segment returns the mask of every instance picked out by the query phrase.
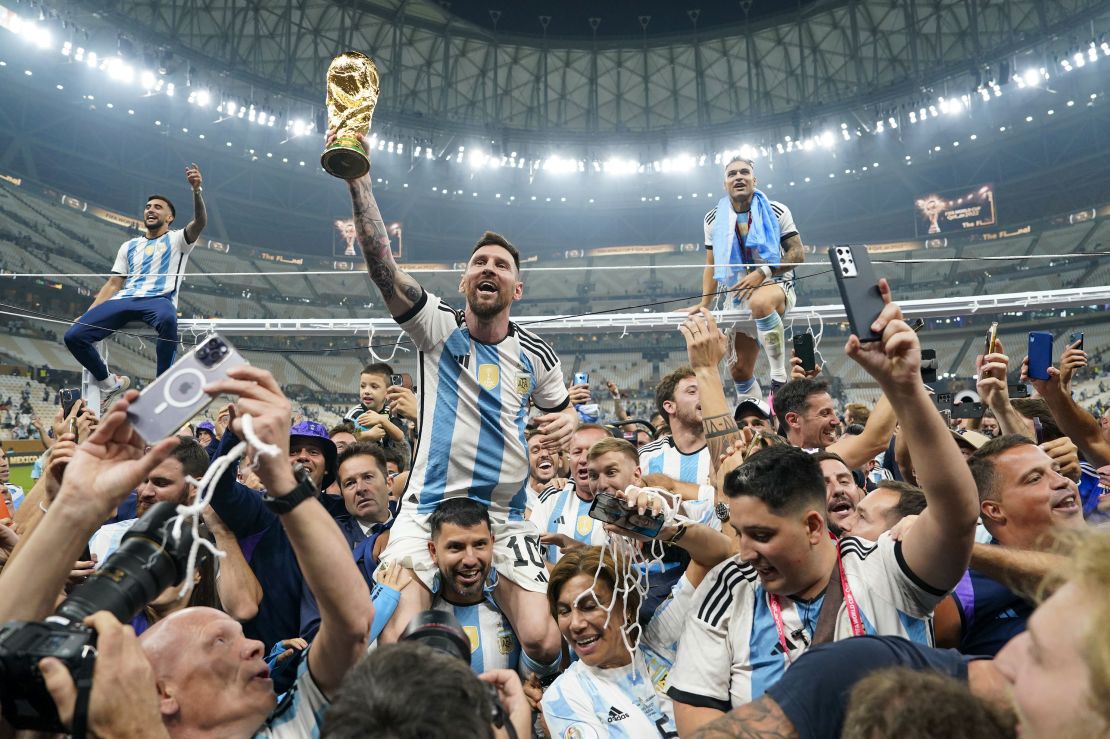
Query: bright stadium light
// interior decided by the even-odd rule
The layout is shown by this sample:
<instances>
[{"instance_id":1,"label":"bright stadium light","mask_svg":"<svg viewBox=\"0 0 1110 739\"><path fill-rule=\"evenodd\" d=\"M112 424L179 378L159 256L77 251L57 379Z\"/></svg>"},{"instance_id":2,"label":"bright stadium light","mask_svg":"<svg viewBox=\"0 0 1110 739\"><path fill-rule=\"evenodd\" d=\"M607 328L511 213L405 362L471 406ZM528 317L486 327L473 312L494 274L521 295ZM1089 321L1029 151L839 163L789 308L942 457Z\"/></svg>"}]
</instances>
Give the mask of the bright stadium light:
<instances>
[{"instance_id":1,"label":"bright stadium light","mask_svg":"<svg viewBox=\"0 0 1110 739\"><path fill-rule=\"evenodd\" d=\"M1031 86L1036 86L1040 81L1040 73L1035 68L1030 68L1023 73L1022 77L1026 85Z\"/></svg>"},{"instance_id":2,"label":"bright stadium light","mask_svg":"<svg viewBox=\"0 0 1110 739\"><path fill-rule=\"evenodd\" d=\"M206 90L202 89L196 92L196 104L201 107L206 107L210 103L211 99L210 93Z\"/></svg>"}]
</instances>

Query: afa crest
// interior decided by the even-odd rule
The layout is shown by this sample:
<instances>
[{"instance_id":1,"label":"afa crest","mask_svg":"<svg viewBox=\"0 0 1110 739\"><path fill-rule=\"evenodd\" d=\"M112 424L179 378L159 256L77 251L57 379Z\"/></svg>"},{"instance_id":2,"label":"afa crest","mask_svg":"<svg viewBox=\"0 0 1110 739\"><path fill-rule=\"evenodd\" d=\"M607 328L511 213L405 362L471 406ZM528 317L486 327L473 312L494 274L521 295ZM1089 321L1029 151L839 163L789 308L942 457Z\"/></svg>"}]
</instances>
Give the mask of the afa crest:
<instances>
[{"instance_id":1,"label":"afa crest","mask_svg":"<svg viewBox=\"0 0 1110 739\"><path fill-rule=\"evenodd\" d=\"M484 388L491 391L499 385L500 379L500 375L499 366L495 364L481 364L478 369L478 380L480 385Z\"/></svg>"},{"instance_id":2,"label":"afa crest","mask_svg":"<svg viewBox=\"0 0 1110 739\"><path fill-rule=\"evenodd\" d=\"M498 648L501 655L509 655L513 650L513 645L514 641L511 633L507 634L500 634L498 638Z\"/></svg>"},{"instance_id":3,"label":"afa crest","mask_svg":"<svg viewBox=\"0 0 1110 739\"><path fill-rule=\"evenodd\" d=\"M586 536L592 532L594 524L594 519L588 516L579 516L576 525L576 529L579 535Z\"/></svg>"},{"instance_id":4,"label":"afa crest","mask_svg":"<svg viewBox=\"0 0 1110 739\"><path fill-rule=\"evenodd\" d=\"M516 377L516 391L518 395L524 397L530 394L531 388L531 379L529 374L525 373L518 373Z\"/></svg>"}]
</instances>

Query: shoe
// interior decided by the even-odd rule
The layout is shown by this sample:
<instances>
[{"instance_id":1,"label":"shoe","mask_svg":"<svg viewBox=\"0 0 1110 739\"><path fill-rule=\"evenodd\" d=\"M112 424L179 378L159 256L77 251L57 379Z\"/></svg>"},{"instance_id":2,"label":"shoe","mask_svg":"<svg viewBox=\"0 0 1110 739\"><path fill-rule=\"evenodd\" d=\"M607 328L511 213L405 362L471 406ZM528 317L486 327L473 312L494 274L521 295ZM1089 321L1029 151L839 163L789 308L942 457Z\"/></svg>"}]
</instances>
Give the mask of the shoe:
<instances>
[{"instance_id":1,"label":"shoe","mask_svg":"<svg viewBox=\"0 0 1110 739\"><path fill-rule=\"evenodd\" d=\"M121 375L116 375L116 384L109 390L105 391L101 390L101 416L114 400L114 399L130 387L130 381L129 377Z\"/></svg>"},{"instance_id":2,"label":"shoe","mask_svg":"<svg viewBox=\"0 0 1110 739\"><path fill-rule=\"evenodd\" d=\"M787 383L785 382L771 379L771 395L777 394L777 392Z\"/></svg>"}]
</instances>

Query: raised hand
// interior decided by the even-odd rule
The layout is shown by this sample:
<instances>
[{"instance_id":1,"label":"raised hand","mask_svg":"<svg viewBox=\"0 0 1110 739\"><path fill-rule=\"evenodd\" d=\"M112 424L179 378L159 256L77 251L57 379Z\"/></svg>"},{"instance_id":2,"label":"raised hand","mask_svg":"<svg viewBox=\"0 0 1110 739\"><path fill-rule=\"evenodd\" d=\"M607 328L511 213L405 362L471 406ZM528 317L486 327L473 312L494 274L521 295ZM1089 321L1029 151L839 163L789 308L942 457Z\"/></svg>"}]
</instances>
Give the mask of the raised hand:
<instances>
[{"instance_id":1,"label":"raised hand","mask_svg":"<svg viewBox=\"0 0 1110 739\"><path fill-rule=\"evenodd\" d=\"M202 187L203 178L200 171L195 162L190 164L191 165L186 166L185 171L186 178L190 186L194 191Z\"/></svg>"},{"instance_id":2,"label":"raised hand","mask_svg":"<svg viewBox=\"0 0 1110 739\"><path fill-rule=\"evenodd\" d=\"M921 385L920 373L921 359L920 343L916 333L903 321L900 307L892 301L890 288L885 278L879 281L879 289L885 304L884 309L872 324L871 329L882 337L879 341L863 343L856 335L850 336L845 347L845 353L881 384L904 388L910 387L915 388Z\"/></svg>"}]
</instances>

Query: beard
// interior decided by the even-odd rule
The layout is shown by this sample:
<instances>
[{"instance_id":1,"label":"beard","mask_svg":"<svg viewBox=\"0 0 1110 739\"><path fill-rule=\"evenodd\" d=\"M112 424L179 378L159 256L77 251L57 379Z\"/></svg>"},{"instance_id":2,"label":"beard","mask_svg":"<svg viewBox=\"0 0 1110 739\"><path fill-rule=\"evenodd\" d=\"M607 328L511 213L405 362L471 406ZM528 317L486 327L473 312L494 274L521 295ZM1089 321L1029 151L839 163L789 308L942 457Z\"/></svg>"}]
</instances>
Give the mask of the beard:
<instances>
[{"instance_id":1,"label":"beard","mask_svg":"<svg viewBox=\"0 0 1110 739\"><path fill-rule=\"evenodd\" d=\"M491 303L479 304L479 293L476 286L467 290L466 294L468 310L479 319L487 320L494 317L503 311L510 303L509 298L499 291L495 300Z\"/></svg>"}]
</instances>

